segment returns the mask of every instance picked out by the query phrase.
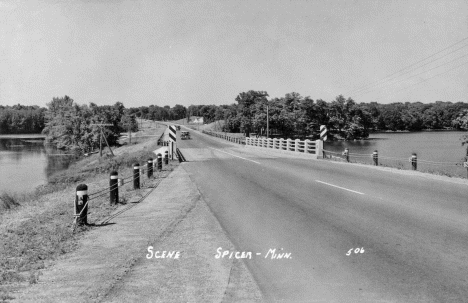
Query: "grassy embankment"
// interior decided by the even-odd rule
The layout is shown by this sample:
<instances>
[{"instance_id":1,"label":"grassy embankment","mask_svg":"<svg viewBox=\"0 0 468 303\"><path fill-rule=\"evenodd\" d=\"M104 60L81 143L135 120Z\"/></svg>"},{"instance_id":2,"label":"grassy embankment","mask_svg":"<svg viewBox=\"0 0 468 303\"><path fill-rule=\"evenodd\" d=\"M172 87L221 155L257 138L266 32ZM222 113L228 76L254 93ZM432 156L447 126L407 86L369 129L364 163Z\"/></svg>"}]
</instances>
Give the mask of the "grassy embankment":
<instances>
[{"instance_id":1,"label":"grassy embankment","mask_svg":"<svg viewBox=\"0 0 468 303\"><path fill-rule=\"evenodd\" d=\"M82 183L87 184L89 194L109 186L109 172L116 169L119 173L119 177L125 177L132 174L133 163L145 164L148 158L156 158L152 151L158 148L157 143L158 137L138 137L133 139L131 144L114 149L115 157L104 156L100 159L99 154L94 154L77 162L68 169L51 177L48 184L41 186L31 193L19 195L1 194L0 206L0 302L13 298L15 290L37 282L40 278L40 271L50 265L57 258L76 249L79 244L78 239L85 231L96 227L90 226L80 227L73 232L74 197L76 186ZM119 191L120 204L111 206L109 202L109 196L107 191L100 197L93 198L89 204L88 223L98 223L115 211L122 207L131 199L143 195L142 190L133 190L130 179ZM179 164L172 160L169 166L163 166L163 171L155 174L155 178L149 180L145 175L141 180L147 188L160 176L170 172ZM136 136L153 135L160 135L164 131L164 127L158 128L152 123Z\"/></svg>"}]
</instances>

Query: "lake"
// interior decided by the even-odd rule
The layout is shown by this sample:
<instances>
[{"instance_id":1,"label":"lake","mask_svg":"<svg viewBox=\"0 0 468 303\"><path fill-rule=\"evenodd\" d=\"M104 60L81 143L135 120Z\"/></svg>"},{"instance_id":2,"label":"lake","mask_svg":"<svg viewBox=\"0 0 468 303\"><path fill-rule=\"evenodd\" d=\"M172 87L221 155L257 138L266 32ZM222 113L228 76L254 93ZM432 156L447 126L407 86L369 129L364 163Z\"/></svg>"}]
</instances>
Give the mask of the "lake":
<instances>
[{"instance_id":1,"label":"lake","mask_svg":"<svg viewBox=\"0 0 468 303\"><path fill-rule=\"evenodd\" d=\"M418 157L418 171L437 171L460 177L467 177L467 171L461 166L467 149L461 146L460 137L466 132L447 131L433 132L395 133L372 133L369 140L325 142L324 146L326 150L341 153L347 147L351 153L350 162L372 163L371 153L377 149L379 153L379 163L388 166L410 169L409 158L414 151ZM41 136L33 135L0 135L0 193L4 191L13 192L29 192L39 185L45 184L53 173L66 169L75 160L74 156L67 155L62 151L44 145ZM423 163L422 160L426 161L441 162L445 163ZM385 157L397 159L385 159Z\"/></svg>"},{"instance_id":2,"label":"lake","mask_svg":"<svg viewBox=\"0 0 468 303\"><path fill-rule=\"evenodd\" d=\"M431 172L437 171L451 175L466 178L467 174L466 168L463 168L463 163L466 152L466 146L461 145L460 137L468 132L454 131L425 131L408 133L403 132L395 133L372 133L368 140L325 142L324 147L325 150L342 153L345 148L349 148L350 158L350 162L372 163L372 158L370 155L376 150L378 150L379 158L379 163L386 166L396 167L404 169L412 169L408 160L412 153L416 153L418 160L418 170L422 171ZM437 163L428 163L422 161L429 161Z\"/></svg>"},{"instance_id":3,"label":"lake","mask_svg":"<svg viewBox=\"0 0 468 303\"><path fill-rule=\"evenodd\" d=\"M51 175L58 171L66 169L75 160L75 156L65 155L66 152L59 150L49 146L44 146L42 135L0 135L0 193L5 191L12 193L31 192L38 186L46 183Z\"/></svg>"}]
</instances>

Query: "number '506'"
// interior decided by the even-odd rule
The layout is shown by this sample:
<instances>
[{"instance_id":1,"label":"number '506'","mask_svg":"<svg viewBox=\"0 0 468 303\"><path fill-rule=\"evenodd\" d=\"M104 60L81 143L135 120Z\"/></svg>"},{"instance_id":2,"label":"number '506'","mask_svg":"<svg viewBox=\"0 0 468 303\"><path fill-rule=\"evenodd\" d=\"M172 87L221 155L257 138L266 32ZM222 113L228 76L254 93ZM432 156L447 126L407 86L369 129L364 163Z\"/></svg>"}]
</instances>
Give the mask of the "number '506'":
<instances>
[{"instance_id":1,"label":"number '506'","mask_svg":"<svg viewBox=\"0 0 468 303\"><path fill-rule=\"evenodd\" d=\"M362 253L366 252L365 251L363 247L361 248L355 248L357 249L352 248L346 253L347 256L351 255L353 253L353 249L354 249L354 254Z\"/></svg>"}]
</instances>

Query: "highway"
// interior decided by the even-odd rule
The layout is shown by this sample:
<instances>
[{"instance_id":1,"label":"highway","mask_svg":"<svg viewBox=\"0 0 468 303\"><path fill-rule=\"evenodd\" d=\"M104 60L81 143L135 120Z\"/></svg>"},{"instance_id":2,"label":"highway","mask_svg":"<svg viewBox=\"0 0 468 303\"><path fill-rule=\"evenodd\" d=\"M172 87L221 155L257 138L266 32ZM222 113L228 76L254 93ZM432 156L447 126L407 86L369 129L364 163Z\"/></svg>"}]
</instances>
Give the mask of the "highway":
<instances>
[{"instance_id":1,"label":"highway","mask_svg":"<svg viewBox=\"0 0 468 303\"><path fill-rule=\"evenodd\" d=\"M275 155L237 145L190 130L192 140L178 140L178 146L188 161L182 164L229 238L240 252L252 252L252 258L243 259L268 302L468 302L468 210L467 185L448 182L396 172L390 172L366 166L337 163L324 160L307 160ZM265 258L269 249L276 249L276 253L290 253L290 258L271 259L271 253ZM213 250L213 259L217 252Z\"/></svg>"}]
</instances>

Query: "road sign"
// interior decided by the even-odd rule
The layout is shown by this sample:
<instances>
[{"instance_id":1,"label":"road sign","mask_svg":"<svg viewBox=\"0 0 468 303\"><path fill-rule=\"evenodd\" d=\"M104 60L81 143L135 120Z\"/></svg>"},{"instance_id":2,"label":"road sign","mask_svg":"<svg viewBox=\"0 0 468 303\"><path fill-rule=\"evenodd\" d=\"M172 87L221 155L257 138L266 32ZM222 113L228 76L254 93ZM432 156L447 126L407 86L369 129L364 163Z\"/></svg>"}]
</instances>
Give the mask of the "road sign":
<instances>
[{"instance_id":1,"label":"road sign","mask_svg":"<svg viewBox=\"0 0 468 303\"><path fill-rule=\"evenodd\" d=\"M327 129L325 125L321 125L320 128L320 138L322 141L326 141L327 139Z\"/></svg>"},{"instance_id":2,"label":"road sign","mask_svg":"<svg viewBox=\"0 0 468 303\"><path fill-rule=\"evenodd\" d=\"M468 162L464 162L464 168L468 168Z\"/></svg>"},{"instance_id":3,"label":"road sign","mask_svg":"<svg viewBox=\"0 0 468 303\"><path fill-rule=\"evenodd\" d=\"M170 125L169 128L169 140L172 142L176 142L176 127L174 125Z\"/></svg>"}]
</instances>

